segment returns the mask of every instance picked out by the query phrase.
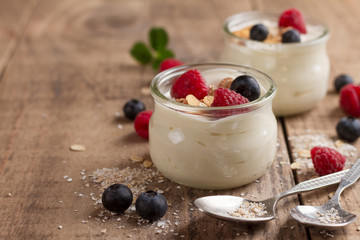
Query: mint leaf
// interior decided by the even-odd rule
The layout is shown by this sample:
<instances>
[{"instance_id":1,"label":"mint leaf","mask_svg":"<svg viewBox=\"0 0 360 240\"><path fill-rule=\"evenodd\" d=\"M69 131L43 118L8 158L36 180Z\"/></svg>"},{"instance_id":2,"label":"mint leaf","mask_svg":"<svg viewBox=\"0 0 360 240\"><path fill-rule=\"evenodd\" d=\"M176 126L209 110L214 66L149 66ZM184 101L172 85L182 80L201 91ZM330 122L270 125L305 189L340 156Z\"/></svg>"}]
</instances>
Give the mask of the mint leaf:
<instances>
[{"instance_id":1,"label":"mint leaf","mask_svg":"<svg viewBox=\"0 0 360 240\"><path fill-rule=\"evenodd\" d=\"M159 51L157 51L157 56L154 60L152 66L153 69L155 70L159 70L159 67L162 61L166 59L171 58L175 56L173 52L169 49L163 49Z\"/></svg>"},{"instance_id":2,"label":"mint leaf","mask_svg":"<svg viewBox=\"0 0 360 240\"><path fill-rule=\"evenodd\" d=\"M151 62L152 60L152 55L151 53L144 43L140 42L138 42L134 44L130 51L131 56L133 56L136 60L142 64L147 64Z\"/></svg>"},{"instance_id":3,"label":"mint leaf","mask_svg":"<svg viewBox=\"0 0 360 240\"><path fill-rule=\"evenodd\" d=\"M161 28L152 28L149 33L149 37L150 43L153 49L157 51L159 51L165 48L168 42L168 37L166 32L165 29Z\"/></svg>"}]
</instances>

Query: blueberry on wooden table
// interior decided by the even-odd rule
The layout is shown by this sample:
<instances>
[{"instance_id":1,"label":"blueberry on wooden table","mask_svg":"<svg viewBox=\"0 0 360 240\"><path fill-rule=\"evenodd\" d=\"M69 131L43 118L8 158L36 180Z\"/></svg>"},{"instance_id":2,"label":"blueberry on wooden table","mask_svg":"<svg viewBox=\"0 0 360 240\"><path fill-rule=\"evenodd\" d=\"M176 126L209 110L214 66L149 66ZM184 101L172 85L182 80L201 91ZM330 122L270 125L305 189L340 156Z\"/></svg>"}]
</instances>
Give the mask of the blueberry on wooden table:
<instances>
[{"instance_id":1,"label":"blueberry on wooden table","mask_svg":"<svg viewBox=\"0 0 360 240\"><path fill-rule=\"evenodd\" d=\"M131 191L126 185L120 184L113 184L104 191L102 195L102 203L105 208L111 212L120 213L124 212L132 203L133 199L133 195Z\"/></svg>"},{"instance_id":2,"label":"blueberry on wooden table","mask_svg":"<svg viewBox=\"0 0 360 240\"><path fill-rule=\"evenodd\" d=\"M149 190L149 191L141 193L137 199L135 203L135 206L137 214L141 216L143 218L150 221L154 221L159 219L164 216L167 210L167 202L164 196L154 191Z\"/></svg>"},{"instance_id":3,"label":"blueberry on wooden table","mask_svg":"<svg viewBox=\"0 0 360 240\"><path fill-rule=\"evenodd\" d=\"M360 122L357 118L351 117L344 117L337 123L336 130L336 131L338 135L340 138L348 141L351 142L355 141L360 135Z\"/></svg>"},{"instance_id":4,"label":"blueberry on wooden table","mask_svg":"<svg viewBox=\"0 0 360 240\"><path fill-rule=\"evenodd\" d=\"M343 87L348 84L353 84L354 81L353 81L352 77L346 74L341 74L339 75L335 78L334 85L337 93L339 93L342 87Z\"/></svg>"},{"instance_id":5,"label":"blueberry on wooden table","mask_svg":"<svg viewBox=\"0 0 360 240\"><path fill-rule=\"evenodd\" d=\"M145 110L145 104L139 100L133 99L131 99L124 105L123 110L125 117L131 120L133 120L136 118L137 114Z\"/></svg>"}]
</instances>

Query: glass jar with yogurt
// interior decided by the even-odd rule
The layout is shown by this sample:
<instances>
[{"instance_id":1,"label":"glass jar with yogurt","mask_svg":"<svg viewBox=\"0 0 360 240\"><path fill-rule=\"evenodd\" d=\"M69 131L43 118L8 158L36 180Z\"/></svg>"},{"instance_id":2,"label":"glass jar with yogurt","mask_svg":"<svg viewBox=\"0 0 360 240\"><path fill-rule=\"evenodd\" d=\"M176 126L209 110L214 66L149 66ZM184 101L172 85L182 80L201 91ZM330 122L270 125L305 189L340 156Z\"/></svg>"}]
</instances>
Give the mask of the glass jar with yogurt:
<instances>
[{"instance_id":1,"label":"glass jar with yogurt","mask_svg":"<svg viewBox=\"0 0 360 240\"><path fill-rule=\"evenodd\" d=\"M242 66L229 64L212 64L202 64L183 66L170 69L160 73L151 82L151 94L155 102L154 111L149 124L149 139L151 159L159 171L168 178L180 184L196 188L207 189L228 189L244 185L253 181L262 176L272 163L276 154L277 131L277 122L272 110L272 101L276 92L276 86L272 79L263 73L254 69ZM198 69L207 82L215 86L225 77L235 78L240 75L250 75L257 80L261 88L261 94L259 98L251 102L241 105L222 107L204 107L182 104L171 98L170 93L173 82L185 72L191 69Z\"/></svg>"},{"instance_id":2,"label":"glass jar with yogurt","mask_svg":"<svg viewBox=\"0 0 360 240\"><path fill-rule=\"evenodd\" d=\"M276 83L278 91L273 103L273 110L276 116L286 116L301 113L311 109L326 95L329 75L329 60L326 49L326 45L329 37L329 32L326 26L315 21L307 19L307 34L301 34L301 42L297 43L266 43L243 38L235 35L234 32L256 24L261 23L268 27L270 32L277 27L279 14L274 14L258 12L246 12L231 16L224 22L225 46L221 58L222 62L239 64L255 68L269 75Z\"/></svg>"}]
</instances>

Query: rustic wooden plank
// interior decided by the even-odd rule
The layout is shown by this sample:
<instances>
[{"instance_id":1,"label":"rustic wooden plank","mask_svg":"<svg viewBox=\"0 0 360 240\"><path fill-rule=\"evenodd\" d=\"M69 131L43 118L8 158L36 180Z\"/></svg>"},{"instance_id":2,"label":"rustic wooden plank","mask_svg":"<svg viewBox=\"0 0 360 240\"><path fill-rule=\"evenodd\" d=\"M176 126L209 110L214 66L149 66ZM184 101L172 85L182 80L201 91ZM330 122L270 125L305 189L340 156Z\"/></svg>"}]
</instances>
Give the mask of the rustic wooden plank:
<instances>
[{"instance_id":1,"label":"rustic wooden plank","mask_svg":"<svg viewBox=\"0 0 360 240\"><path fill-rule=\"evenodd\" d=\"M141 168L127 159L132 155L148 157L148 144L134 133L132 123L121 117L115 120L114 113L120 111L123 104L131 97L143 100L149 109L153 107L151 97L140 94L140 88L148 85L155 73L150 69L138 66L129 56L128 51L134 40L145 39L147 30L153 25L164 26L171 34L171 45L182 61L193 62L216 60L221 51L223 43L220 33L222 21L228 15L254 8L248 1L215 1L210 4L206 1L173 1L165 4L161 1L69 1L42 1L36 9L22 41L9 65L0 88L0 185L0 217L0 239L117 239L121 238L142 239L166 239L170 238L191 239L232 239L236 238L253 239L266 238L273 239L306 238L305 229L289 218L288 211L299 203L296 196L287 198L281 201L278 208L278 219L267 224L253 225L236 224L215 219L204 215L189 205L198 197L215 193L239 195L243 192L265 198L290 188L294 183L282 131L279 124L279 153L270 170L258 182L233 190L213 192L191 189L167 181L162 184L156 182L149 187L172 188L164 193L171 205L164 218L173 224L166 228L167 234L156 234L156 225L146 224L138 225L138 220L130 210L130 219L123 215L117 216L101 215L101 205L94 206L91 197L98 199L100 193L96 185L89 178L81 179L83 175L87 176L97 169L119 167ZM71 152L68 147L75 143L84 145L87 149L82 152ZM205 25L209 31L203 31Z\"/></svg>"},{"instance_id":2,"label":"rustic wooden plank","mask_svg":"<svg viewBox=\"0 0 360 240\"><path fill-rule=\"evenodd\" d=\"M322 134L336 139L336 134L335 127L340 118L346 115L339 109L339 97L335 92L332 84L335 76L341 73L347 73L353 76L357 83L360 76L357 70L357 63L360 55L353 49L358 49L360 33L358 28L355 27L354 22L357 22L358 15L354 13L360 10L360 4L356 1L305 1L293 1L290 5L288 1L280 1L269 3L266 1L259 1L260 8L271 10L285 9L291 7L298 7L305 15L315 17L322 20L330 28L331 36L327 48L331 63L331 69L329 83L328 93L325 99L319 103L317 107L310 112L297 116L286 118L285 122L289 138L296 138L302 135L313 135ZM310 232L312 239L322 239L326 237L337 239L356 239L360 237L359 231L356 230L360 225L359 218L355 222L344 228L337 231L333 231L329 232L318 229L312 228ZM360 189L360 185L355 185L343 193L341 202L344 209L348 210L356 214L360 214L359 209L359 204L356 195ZM323 190L301 195L305 205L320 205L324 203L329 199L328 195L336 190L336 187L330 187ZM298 170L298 178L300 182L312 177L316 176L313 169L306 169L302 169ZM359 147L359 140L352 144L357 148ZM357 157L352 157L347 161L351 162L355 161ZM290 141L290 147L293 148L294 144Z\"/></svg>"},{"instance_id":3,"label":"rustic wooden plank","mask_svg":"<svg viewBox=\"0 0 360 240\"><path fill-rule=\"evenodd\" d=\"M22 36L31 16L33 9L37 2L37 0L27 1L18 0L16 1L4 1L1 3L0 14L1 18L0 27L0 82L2 74L3 75L7 65L15 51L16 48L21 39Z\"/></svg>"}]
</instances>

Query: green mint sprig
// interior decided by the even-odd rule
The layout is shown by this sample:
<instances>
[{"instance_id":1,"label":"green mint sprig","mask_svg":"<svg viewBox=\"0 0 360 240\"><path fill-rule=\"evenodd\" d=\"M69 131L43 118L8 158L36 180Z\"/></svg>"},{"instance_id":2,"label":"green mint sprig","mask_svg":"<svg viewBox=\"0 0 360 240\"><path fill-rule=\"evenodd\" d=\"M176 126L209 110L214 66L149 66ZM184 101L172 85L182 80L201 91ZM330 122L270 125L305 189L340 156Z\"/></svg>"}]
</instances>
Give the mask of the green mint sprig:
<instances>
[{"instance_id":1,"label":"green mint sprig","mask_svg":"<svg viewBox=\"0 0 360 240\"><path fill-rule=\"evenodd\" d=\"M149 40L151 48L147 47L145 43L140 41L134 44L130 51L131 56L141 64L146 65L151 63L154 70L158 70L160 65L163 60L174 57L176 55L171 50L166 47L169 41L169 39L165 29L155 27L150 29L149 34Z\"/></svg>"}]
</instances>

